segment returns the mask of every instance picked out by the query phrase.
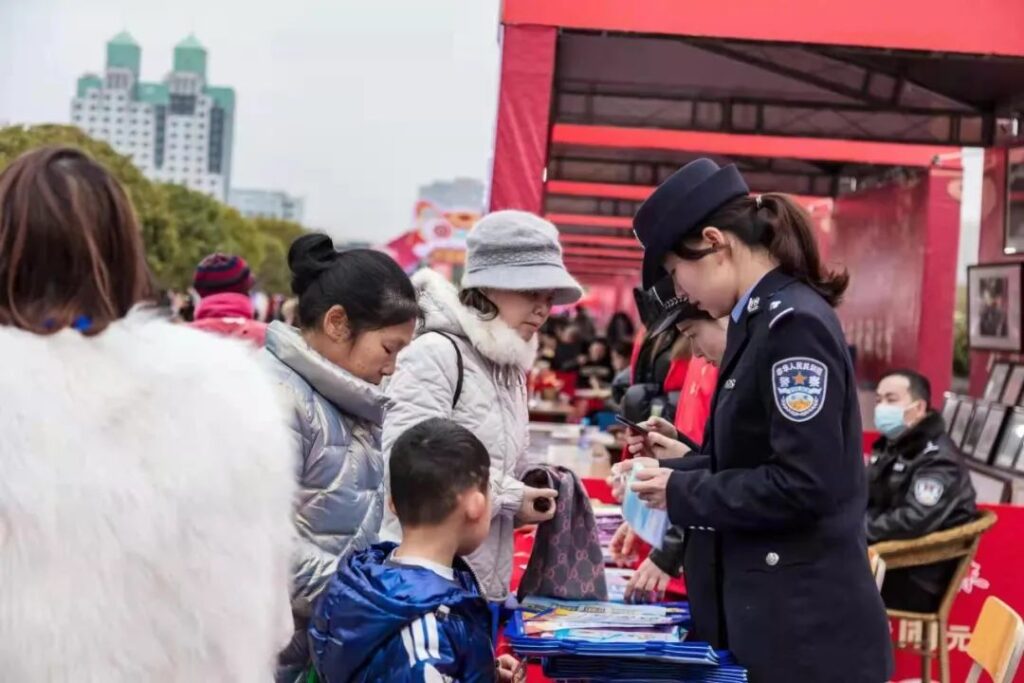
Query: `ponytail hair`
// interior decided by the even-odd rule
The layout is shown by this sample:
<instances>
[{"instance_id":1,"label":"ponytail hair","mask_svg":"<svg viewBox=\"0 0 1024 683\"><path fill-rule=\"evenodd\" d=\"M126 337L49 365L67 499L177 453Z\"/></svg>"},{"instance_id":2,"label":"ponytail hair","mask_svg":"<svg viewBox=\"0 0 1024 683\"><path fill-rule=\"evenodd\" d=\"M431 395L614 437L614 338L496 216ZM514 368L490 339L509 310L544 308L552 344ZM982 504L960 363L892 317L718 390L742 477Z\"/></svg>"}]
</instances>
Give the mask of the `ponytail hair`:
<instances>
[{"instance_id":1,"label":"ponytail hair","mask_svg":"<svg viewBox=\"0 0 1024 683\"><path fill-rule=\"evenodd\" d=\"M730 232L751 248L763 247L777 261L782 271L812 287L833 307L838 306L849 283L849 275L845 269L832 271L822 264L810 217L805 210L788 195L775 193L756 196L747 195L730 200L701 222L706 225ZM683 259L696 259L706 254L707 250L689 248L681 243L675 249L676 254Z\"/></svg>"},{"instance_id":2,"label":"ponytail hair","mask_svg":"<svg viewBox=\"0 0 1024 683\"><path fill-rule=\"evenodd\" d=\"M292 290L298 297L297 321L301 329L318 329L322 324L324 316L334 305L344 307L351 338L355 338L364 332L406 323L422 317L414 286L399 265L386 254L370 249L354 249L342 252L337 251L331 238L325 234L310 233L297 238L290 247L288 261L292 276Z\"/></svg>"}]
</instances>

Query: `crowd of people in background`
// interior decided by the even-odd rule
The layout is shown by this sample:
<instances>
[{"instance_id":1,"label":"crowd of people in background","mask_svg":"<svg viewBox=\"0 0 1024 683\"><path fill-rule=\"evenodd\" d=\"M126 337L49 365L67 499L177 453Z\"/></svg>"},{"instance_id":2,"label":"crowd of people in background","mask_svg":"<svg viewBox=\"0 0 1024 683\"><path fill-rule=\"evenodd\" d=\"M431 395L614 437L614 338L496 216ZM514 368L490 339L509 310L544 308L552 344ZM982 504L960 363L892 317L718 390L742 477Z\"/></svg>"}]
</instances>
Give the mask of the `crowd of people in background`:
<instances>
[{"instance_id":1,"label":"crowd of people in background","mask_svg":"<svg viewBox=\"0 0 1024 683\"><path fill-rule=\"evenodd\" d=\"M537 359L537 367L563 373L572 373L576 379L576 387L583 389L609 388L618 374L628 368L634 342L635 330L632 320L624 313L616 312L609 322L604 335L596 335L597 323L591 319L585 308L576 308L575 318L568 315L552 317L540 332L540 352Z\"/></svg>"},{"instance_id":2,"label":"crowd of people in background","mask_svg":"<svg viewBox=\"0 0 1024 683\"><path fill-rule=\"evenodd\" d=\"M275 321L279 321L295 326L298 301L297 297L280 294L269 294L254 288L256 283L252 283L248 292L250 315L246 317L259 323L268 324ZM157 297L158 306L169 313L174 322L192 323L205 317L221 317L221 311L207 308L204 312L198 309L198 305L204 296L194 284L190 289L183 291L171 289L163 290ZM206 257L210 259L228 258L240 261L245 269L249 268L241 256L217 253ZM237 311L229 311L233 318Z\"/></svg>"}]
</instances>

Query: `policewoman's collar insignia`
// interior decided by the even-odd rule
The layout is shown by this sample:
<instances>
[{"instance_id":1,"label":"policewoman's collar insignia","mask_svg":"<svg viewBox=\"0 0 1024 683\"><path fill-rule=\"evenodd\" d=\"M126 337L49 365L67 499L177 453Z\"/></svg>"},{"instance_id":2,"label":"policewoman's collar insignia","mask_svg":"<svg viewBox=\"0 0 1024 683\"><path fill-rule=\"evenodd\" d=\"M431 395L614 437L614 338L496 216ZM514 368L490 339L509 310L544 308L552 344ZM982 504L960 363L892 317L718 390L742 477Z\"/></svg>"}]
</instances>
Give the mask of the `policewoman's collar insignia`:
<instances>
[{"instance_id":1,"label":"policewoman's collar insignia","mask_svg":"<svg viewBox=\"0 0 1024 683\"><path fill-rule=\"evenodd\" d=\"M821 361L807 357L792 357L777 362L772 366L771 373L772 388L776 406L780 413L788 420L799 423L806 422L814 418L821 411L827 394L828 368Z\"/></svg>"},{"instance_id":2,"label":"policewoman's collar insignia","mask_svg":"<svg viewBox=\"0 0 1024 683\"><path fill-rule=\"evenodd\" d=\"M760 306L760 297L752 297L748 300L747 307L747 313L753 313L759 310Z\"/></svg>"}]
</instances>

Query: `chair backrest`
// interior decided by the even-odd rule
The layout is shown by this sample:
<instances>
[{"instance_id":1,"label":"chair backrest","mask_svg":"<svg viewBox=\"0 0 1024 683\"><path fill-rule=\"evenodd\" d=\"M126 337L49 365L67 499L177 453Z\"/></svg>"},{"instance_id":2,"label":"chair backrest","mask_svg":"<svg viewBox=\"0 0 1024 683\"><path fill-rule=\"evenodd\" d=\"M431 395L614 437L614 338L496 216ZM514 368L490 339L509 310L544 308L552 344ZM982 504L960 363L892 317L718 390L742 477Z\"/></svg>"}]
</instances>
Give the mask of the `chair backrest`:
<instances>
[{"instance_id":1,"label":"chair backrest","mask_svg":"<svg viewBox=\"0 0 1024 683\"><path fill-rule=\"evenodd\" d=\"M886 572L886 562L874 549L870 548L868 550L869 563L878 589L881 591L883 585Z\"/></svg>"},{"instance_id":2,"label":"chair backrest","mask_svg":"<svg viewBox=\"0 0 1024 683\"><path fill-rule=\"evenodd\" d=\"M871 546L885 560L889 570L933 564L939 562L961 558L970 553L975 541L996 522L997 517L991 510L983 510L978 518L969 523L913 539L893 541L887 541Z\"/></svg>"},{"instance_id":3,"label":"chair backrest","mask_svg":"<svg viewBox=\"0 0 1024 683\"><path fill-rule=\"evenodd\" d=\"M967 679L968 683L978 683L982 669L991 676L994 683L1011 683L1019 667L1024 646L1024 620L1008 605L993 595L986 599L968 645L968 654L975 663Z\"/></svg>"},{"instance_id":4,"label":"chair backrest","mask_svg":"<svg viewBox=\"0 0 1024 683\"><path fill-rule=\"evenodd\" d=\"M873 545L872 549L879 554L889 570L928 565L951 560L959 560L956 570L949 584L938 612L939 614L948 615L961 584L976 554L982 534L995 524L997 517L991 510L984 510L976 520L963 525L926 535L920 538L898 541L889 541Z\"/></svg>"}]
</instances>

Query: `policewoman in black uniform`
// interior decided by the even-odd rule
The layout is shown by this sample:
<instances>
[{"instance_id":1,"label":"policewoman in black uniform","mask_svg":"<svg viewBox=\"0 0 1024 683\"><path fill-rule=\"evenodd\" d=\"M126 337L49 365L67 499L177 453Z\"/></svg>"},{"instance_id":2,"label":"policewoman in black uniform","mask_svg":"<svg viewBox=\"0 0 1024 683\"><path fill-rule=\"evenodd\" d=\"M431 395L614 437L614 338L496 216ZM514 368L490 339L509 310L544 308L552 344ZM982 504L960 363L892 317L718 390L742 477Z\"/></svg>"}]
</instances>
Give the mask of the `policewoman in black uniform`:
<instances>
[{"instance_id":1,"label":"policewoman in black uniform","mask_svg":"<svg viewBox=\"0 0 1024 683\"><path fill-rule=\"evenodd\" d=\"M717 627L725 644L749 671L751 683L883 683L892 672L892 651L884 608L868 564L864 527L867 493L855 377L843 333L834 310L848 283L847 273L831 273L822 266L807 213L783 194L752 196L738 169L698 158L667 179L640 208L634 220L635 233L644 247L644 286L651 287L667 270L680 294L713 317L732 316L703 452L706 468L686 459L640 470L632 487L652 507L667 508L672 525L715 531L713 548Z\"/></svg>"}]
</instances>

